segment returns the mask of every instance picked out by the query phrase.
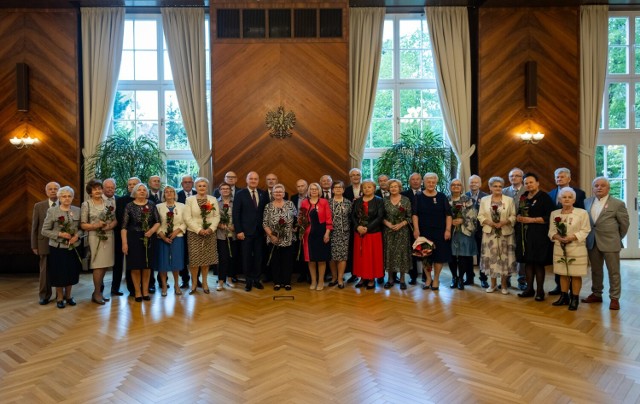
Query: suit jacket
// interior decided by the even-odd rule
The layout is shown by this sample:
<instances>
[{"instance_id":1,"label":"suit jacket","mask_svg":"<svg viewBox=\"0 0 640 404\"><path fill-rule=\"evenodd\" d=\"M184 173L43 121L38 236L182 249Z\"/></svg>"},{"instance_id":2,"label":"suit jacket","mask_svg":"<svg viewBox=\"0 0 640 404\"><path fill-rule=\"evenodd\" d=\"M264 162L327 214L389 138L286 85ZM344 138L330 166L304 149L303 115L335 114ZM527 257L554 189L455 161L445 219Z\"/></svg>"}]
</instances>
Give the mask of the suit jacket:
<instances>
[{"instance_id":1,"label":"suit jacket","mask_svg":"<svg viewBox=\"0 0 640 404\"><path fill-rule=\"evenodd\" d=\"M500 210L500 221L504 220L508 220L511 224L502 227L502 233L504 236L513 234L515 222L516 222L516 215L515 200L507 195L502 195L502 207ZM487 220L492 221L491 209L491 201L492 197L489 195L481 199L477 217L478 221L482 227L482 232L489 234L493 231L493 227L481 224Z\"/></svg>"},{"instance_id":2,"label":"suit jacket","mask_svg":"<svg viewBox=\"0 0 640 404\"><path fill-rule=\"evenodd\" d=\"M519 201L520 198L524 193L526 191L524 185L522 185L519 190L517 190L512 186L507 187L503 188L502 193L505 195L512 197L515 201Z\"/></svg>"},{"instance_id":3,"label":"suit jacket","mask_svg":"<svg viewBox=\"0 0 640 404\"><path fill-rule=\"evenodd\" d=\"M379 197L374 196L374 198L368 202L368 210L367 233L381 232L383 229L383 223L385 211L383 199ZM351 216L351 220L353 231L357 233L357 227L359 224L359 217L364 201L359 197L352 205Z\"/></svg>"},{"instance_id":4,"label":"suit jacket","mask_svg":"<svg viewBox=\"0 0 640 404\"><path fill-rule=\"evenodd\" d=\"M39 255L45 255L49 254L49 239L42 234L42 227L49 208L49 199L34 204L32 219L31 238L31 249L37 249Z\"/></svg>"},{"instance_id":5,"label":"suit jacket","mask_svg":"<svg viewBox=\"0 0 640 404\"><path fill-rule=\"evenodd\" d=\"M259 200L258 207L255 206L249 189L245 188L237 192L233 202L232 218L235 228L236 234L243 233L247 236L260 236L264 234L264 230L262 225L264 209L269 202L269 196L267 192L260 189L256 189Z\"/></svg>"},{"instance_id":6,"label":"suit jacket","mask_svg":"<svg viewBox=\"0 0 640 404\"><path fill-rule=\"evenodd\" d=\"M192 196L186 199L184 213L184 220L188 230L197 233L203 229L203 222L201 214L201 209L197 201L197 196ZM207 216L207 221L210 225L210 227L215 232L220 220L220 214L218 202L216 198L210 195L207 195L208 202L212 205L213 209Z\"/></svg>"},{"instance_id":7,"label":"suit jacket","mask_svg":"<svg viewBox=\"0 0 640 404\"><path fill-rule=\"evenodd\" d=\"M384 197L382 193L382 190L381 189L377 189L374 194L379 197L382 198ZM389 195L389 191L387 189L386 193L387 191L387 196Z\"/></svg>"},{"instance_id":8,"label":"suit jacket","mask_svg":"<svg viewBox=\"0 0 640 404\"><path fill-rule=\"evenodd\" d=\"M585 207L585 203L586 195L584 191L579 188L575 187L570 187L575 191L576 195L576 200L573 207L584 209ZM557 202L557 197L559 190L558 186L556 188L549 192L548 193L557 209L561 209L562 205Z\"/></svg>"},{"instance_id":9,"label":"suit jacket","mask_svg":"<svg viewBox=\"0 0 640 404\"><path fill-rule=\"evenodd\" d=\"M196 193L195 189L193 189L187 194L184 190L180 190L177 194L177 202L184 204L186 200L187 197L191 196L196 195Z\"/></svg>"},{"instance_id":10,"label":"suit jacket","mask_svg":"<svg viewBox=\"0 0 640 404\"><path fill-rule=\"evenodd\" d=\"M296 193L295 195L291 197L291 200L296 208L296 210L299 210L301 201L305 199L306 197L307 196L300 198L300 195Z\"/></svg>"},{"instance_id":11,"label":"suit jacket","mask_svg":"<svg viewBox=\"0 0 640 404\"><path fill-rule=\"evenodd\" d=\"M354 193L353 187L354 186L350 185L346 187L344 192L343 197L351 201L355 201L353 200L356 199L356 195ZM362 184L360 184L360 189L359 193L358 198L362 196Z\"/></svg>"},{"instance_id":12,"label":"suit jacket","mask_svg":"<svg viewBox=\"0 0 640 404\"><path fill-rule=\"evenodd\" d=\"M73 234L78 234L79 238L73 246L75 247L79 247L84 233L80 226L81 211L79 207L74 206L70 206L70 210L66 212L61 209L59 205L57 205L48 209L47 214L43 223L41 232L48 240L49 246L60 248L68 246L67 240L58 236L58 235L62 230L62 226L58 220L61 216L69 218L71 223L70 228Z\"/></svg>"},{"instance_id":13,"label":"suit jacket","mask_svg":"<svg viewBox=\"0 0 640 404\"><path fill-rule=\"evenodd\" d=\"M157 197L153 194L151 190L149 188L149 195L148 199L156 205L157 205L162 202L163 196L163 191L161 190L158 191L158 195Z\"/></svg>"},{"instance_id":14,"label":"suit jacket","mask_svg":"<svg viewBox=\"0 0 640 404\"><path fill-rule=\"evenodd\" d=\"M629 227L629 216L624 202L609 195L608 199L600 214L594 223L591 210L595 197L591 197L585 200L585 209L588 213L591 226L591 231L587 238L587 249L594 249L594 243L601 252L619 252L622 247L622 240L625 236Z\"/></svg>"},{"instance_id":15,"label":"suit jacket","mask_svg":"<svg viewBox=\"0 0 640 404\"><path fill-rule=\"evenodd\" d=\"M414 190L410 188L408 188L408 189L401 192L401 195L406 196L411 201L412 207L412 209L414 205L416 200L416 194L414 194ZM423 191L420 188L418 191L418 194Z\"/></svg>"},{"instance_id":16,"label":"suit jacket","mask_svg":"<svg viewBox=\"0 0 640 404\"><path fill-rule=\"evenodd\" d=\"M186 210L186 206L179 202L175 203L173 222L174 231L178 229L182 229L182 233L178 234L177 237L183 237L186 233L187 225L185 221ZM167 216L166 216L169 211L169 209L165 203L161 203L156 206L156 208L160 217L160 222L161 224L156 233L164 232L166 235L167 231Z\"/></svg>"},{"instance_id":17,"label":"suit jacket","mask_svg":"<svg viewBox=\"0 0 640 404\"><path fill-rule=\"evenodd\" d=\"M115 214L117 222L117 226L114 229L114 233L118 239L120 236L120 230L122 229L122 225L124 216L125 209L128 203L132 202L135 199L128 195L124 195L116 198L116 212Z\"/></svg>"}]
</instances>

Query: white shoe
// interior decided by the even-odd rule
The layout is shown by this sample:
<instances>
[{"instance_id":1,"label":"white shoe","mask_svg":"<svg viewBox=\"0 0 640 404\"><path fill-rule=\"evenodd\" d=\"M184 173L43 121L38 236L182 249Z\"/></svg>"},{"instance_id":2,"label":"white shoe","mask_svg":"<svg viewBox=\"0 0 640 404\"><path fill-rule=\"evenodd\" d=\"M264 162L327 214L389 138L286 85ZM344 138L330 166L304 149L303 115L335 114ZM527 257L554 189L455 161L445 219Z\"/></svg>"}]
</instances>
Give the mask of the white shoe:
<instances>
[{"instance_id":1,"label":"white shoe","mask_svg":"<svg viewBox=\"0 0 640 404\"><path fill-rule=\"evenodd\" d=\"M231 288L235 288L235 284L232 282L226 282L227 287Z\"/></svg>"},{"instance_id":2,"label":"white shoe","mask_svg":"<svg viewBox=\"0 0 640 404\"><path fill-rule=\"evenodd\" d=\"M497 286L492 286L486 289L486 293L492 293L496 291L497 290Z\"/></svg>"},{"instance_id":3,"label":"white shoe","mask_svg":"<svg viewBox=\"0 0 640 404\"><path fill-rule=\"evenodd\" d=\"M317 285L315 284L311 284L309 288L311 290L316 290Z\"/></svg>"},{"instance_id":4,"label":"white shoe","mask_svg":"<svg viewBox=\"0 0 640 404\"><path fill-rule=\"evenodd\" d=\"M223 284L221 284L219 283L216 288L217 291L222 291L223 289Z\"/></svg>"},{"instance_id":5,"label":"white shoe","mask_svg":"<svg viewBox=\"0 0 640 404\"><path fill-rule=\"evenodd\" d=\"M501 293L504 295L508 295L509 293L509 291L508 290L503 288L502 290L501 288Z\"/></svg>"}]
</instances>

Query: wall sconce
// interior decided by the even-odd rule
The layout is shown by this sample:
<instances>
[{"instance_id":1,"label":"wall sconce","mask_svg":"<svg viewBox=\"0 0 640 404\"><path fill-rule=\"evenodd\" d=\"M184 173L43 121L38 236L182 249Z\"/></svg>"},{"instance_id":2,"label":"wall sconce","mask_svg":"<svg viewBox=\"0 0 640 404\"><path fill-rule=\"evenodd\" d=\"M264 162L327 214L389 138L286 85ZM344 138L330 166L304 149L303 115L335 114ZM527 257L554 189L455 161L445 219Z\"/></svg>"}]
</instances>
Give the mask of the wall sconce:
<instances>
[{"instance_id":1,"label":"wall sconce","mask_svg":"<svg viewBox=\"0 0 640 404\"><path fill-rule=\"evenodd\" d=\"M17 149L21 149L25 148L27 149L40 142L36 137L32 138L29 134L29 127L27 122L25 131L22 137L15 136L9 140L12 145Z\"/></svg>"},{"instance_id":2,"label":"wall sconce","mask_svg":"<svg viewBox=\"0 0 640 404\"><path fill-rule=\"evenodd\" d=\"M520 139L526 144L537 144L543 139L545 135L542 133L538 132L534 134L532 134L527 131L527 132L519 134Z\"/></svg>"}]
</instances>

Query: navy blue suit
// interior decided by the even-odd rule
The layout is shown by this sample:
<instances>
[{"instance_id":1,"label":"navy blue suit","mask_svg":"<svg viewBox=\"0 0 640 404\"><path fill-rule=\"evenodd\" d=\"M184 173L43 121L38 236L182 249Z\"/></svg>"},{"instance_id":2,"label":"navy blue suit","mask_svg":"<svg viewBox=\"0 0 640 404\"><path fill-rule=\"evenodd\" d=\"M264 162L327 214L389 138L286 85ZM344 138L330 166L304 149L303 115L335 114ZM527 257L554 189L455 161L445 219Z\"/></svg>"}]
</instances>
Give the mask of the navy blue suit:
<instances>
[{"instance_id":1,"label":"navy blue suit","mask_svg":"<svg viewBox=\"0 0 640 404\"><path fill-rule=\"evenodd\" d=\"M570 187L575 191L576 195L576 200L573 206L577 208L585 209L585 204L586 195L584 191L579 188L575 187ZM561 209L562 205L557 202L557 197L559 190L558 186L548 193L557 209Z\"/></svg>"},{"instance_id":2,"label":"navy blue suit","mask_svg":"<svg viewBox=\"0 0 640 404\"><path fill-rule=\"evenodd\" d=\"M259 199L257 208L252 198L251 192L247 187L237 192L234 199L232 214L233 221L235 228L237 234L244 233L245 239L241 241L243 269L249 286L251 282L259 281L262 264L264 237L264 230L262 224L264 210L269 201L269 196L267 192L259 189L255 189L258 199Z\"/></svg>"}]
</instances>

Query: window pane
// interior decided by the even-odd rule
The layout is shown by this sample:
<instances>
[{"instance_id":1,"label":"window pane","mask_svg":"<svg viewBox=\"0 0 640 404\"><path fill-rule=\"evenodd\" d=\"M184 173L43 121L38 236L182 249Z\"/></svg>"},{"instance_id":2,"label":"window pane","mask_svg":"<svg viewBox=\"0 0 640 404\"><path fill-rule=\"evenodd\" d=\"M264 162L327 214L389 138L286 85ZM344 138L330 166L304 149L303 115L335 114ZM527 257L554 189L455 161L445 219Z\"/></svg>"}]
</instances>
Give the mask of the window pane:
<instances>
[{"instance_id":1,"label":"window pane","mask_svg":"<svg viewBox=\"0 0 640 404\"><path fill-rule=\"evenodd\" d=\"M416 20L401 20L399 29L400 31L400 77L417 79L420 78L428 78L427 72L424 63L431 58L426 54L430 46L426 24L422 19Z\"/></svg>"},{"instance_id":2,"label":"window pane","mask_svg":"<svg viewBox=\"0 0 640 404\"><path fill-rule=\"evenodd\" d=\"M609 46L609 51L608 70L609 74L627 74L627 47L617 46Z\"/></svg>"},{"instance_id":3,"label":"window pane","mask_svg":"<svg viewBox=\"0 0 640 404\"><path fill-rule=\"evenodd\" d=\"M610 83L608 89L609 120L609 129L624 129L628 128L628 124L627 120L628 112L627 108L628 102L628 83Z\"/></svg>"},{"instance_id":4,"label":"window pane","mask_svg":"<svg viewBox=\"0 0 640 404\"><path fill-rule=\"evenodd\" d=\"M175 91L165 91L165 141L167 150L190 150L186 132L183 124Z\"/></svg>"},{"instance_id":5,"label":"window pane","mask_svg":"<svg viewBox=\"0 0 640 404\"><path fill-rule=\"evenodd\" d=\"M123 43L123 49L133 49L134 45L134 28L133 21L131 20L127 20L126 19L125 24Z\"/></svg>"},{"instance_id":6,"label":"window pane","mask_svg":"<svg viewBox=\"0 0 640 404\"><path fill-rule=\"evenodd\" d=\"M381 60L381 64L379 76L379 79L392 79L394 75L393 74L393 25L394 27L393 20L385 20L384 24L383 35L382 55Z\"/></svg>"},{"instance_id":7,"label":"window pane","mask_svg":"<svg viewBox=\"0 0 640 404\"><path fill-rule=\"evenodd\" d=\"M117 91L115 97L113 113L113 120L133 120L135 117L135 113L134 109L135 105L134 100L134 91Z\"/></svg>"},{"instance_id":8,"label":"window pane","mask_svg":"<svg viewBox=\"0 0 640 404\"><path fill-rule=\"evenodd\" d=\"M134 51L123 51L122 55L121 64L119 75L119 80L134 80L135 76L134 75Z\"/></svg>"},{"instance_id":9,"label":"window pane","mask_svg":"<svg viewBox=\"0 0 640 404\"><path fill-rule=\"evenodd\" d=\"M422 66L424 71L423 78L431 79L435 79L435 68L433 56L433 52L430 50L426 50L422 52Z\"/></svg>"},{"instance_id":10,"label":"window pane","mask_svg":"<svg viewBox=\"0 0 640 404\"><path fill-rule=\"evenodd\" d=\"M168 51L165 50L163 53L164 57L163 62L164 76L164 80L167 81L173 81L171 66L169 59Z\"/></svg>"},{"instance_id":11,"label":"window pane","mask_svg":"<svg viewBox=\"0 0 640 404\"><path fill-rule=\"evenodd\" d=\"M371 127L369 138L368 147L378 148L383 147L390 147L393 143L393 94L392 90L378 90L375 101Z\"/></svg>"},{"instance_id":12,"label":"window pane","mask_svg":"<svg viewBox=\"0 0 640 404\"><path fill-rule=\"evenodd\" d=\"M635 99L634 103L635 105L634 109L635 117L635 127L636 129L640 129L640 83L635 83Z\"/></svg>"},{"instance_id":13,"label":"window pane","mask_svg":"<svg viewBox=\"0 0 640 404\"><path fill-rule=\"evenodd\" d=\"M157 80L158 76L157 71L157 51L135 51L135 80Z\"/></svg>"},{"instance_id":14,"label":"window pane","mask_svg":"<svg viewBox=\"0 0 640 404\"><path fill-rule=\"evenodd\" d=\"M136 119L148 119L158 120L158 91L136 91Z\"/></svg>"},{"instance_id":15,"label":"window pane","mask_svg":"<svg viewBox=\"0 0 640 404\"><path fill-rule=\"evenodd\" d=\"M158 130L158 121L144 121L140 120L136 122L136 136L141 137L139 136L144 136L154 140L157 142L159 141Z\"/></svg>"},{"instance_id":16,"label":"window pane","mask_svg":"<svg viewBox=\"0 0 640 404\"><path fill-rule=\"evenodd\" d=\"M157 22L154 20L136 20L135 23L134 40L135 48L139 50L141 49L152 50L157 50Z\"/></svg>"},{"instance_id":17,"label":"window pane","mask_svg":"<svg viewBox=\"0 0 640 404\"><path fill-rule=\"evenodd\" d=\"M624 17L609 18L609 51L608 70L610 74L624 74L628 73L628 46L629 42L628 31L628 18Z\"/></svg>"},{"instance_id":18,"label":"window pane","mask_svg":"<svg viewBox=\"0 0 640 404\"><path fill-rule=\"evenodd\" d=\"M167 160L167 179L166 183L173 186L177 189L181 189L181 180L182 176L186 175L190 175L195 179L198 175L199 170L197 164L194 160Z\"/></svg>"}]
</instances>

